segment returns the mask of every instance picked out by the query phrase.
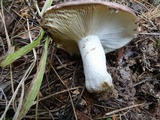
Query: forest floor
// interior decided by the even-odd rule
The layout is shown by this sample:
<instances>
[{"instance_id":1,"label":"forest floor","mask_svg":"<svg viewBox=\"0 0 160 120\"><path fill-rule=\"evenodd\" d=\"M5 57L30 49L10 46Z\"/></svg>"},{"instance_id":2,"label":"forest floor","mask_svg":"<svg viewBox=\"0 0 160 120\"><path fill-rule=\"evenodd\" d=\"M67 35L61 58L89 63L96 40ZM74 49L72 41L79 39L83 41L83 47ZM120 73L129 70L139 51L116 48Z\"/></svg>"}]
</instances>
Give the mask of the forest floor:
<instances>
[{"instance_id":1,"label":"forest floor","mask_svg":"<svg viewBox=\"0 0 160 120\"><path fill-rule=\"evenodd\" d=\"M134 10L138 17L138 21L137 22L139 27L138 36L135 38L128 44L124 47L113 52L106 54L108 70L112 74L114 85L118 92L118 97L109 99L104 101L98 101L93 94L88 93L85 87L85 80L82 61L80 57L71 56L63 50L57 47L53 40L50 42L46 69L44 78L37 98L36 99L36 104L31 107L24 119L30 120L31 119L43 120L47 119L56 120L56 119L63 120L72 120L76 119L81 120L145 120L160 120L160 5L157 3L153 3L148 0L133 0L132 1L119 0L119 3L128 6ZM37 10L33 1L29 0L24 1L22 0L2 0L4 4L1 4L1 15L2 13L2 8L5 19L5 26L2 20L2 15L0 21L0 61L9 53L7 52L10 46L14 46L14 51L30 43L30 39L34 40L38 35L41 28L39 24L40 18L37 14ZM8 102L12 97L14 91L25 74L28 68L34 60L35 55L34 51L29 53L18 59L11 65L5 68L0 67L0 115L2 115ZM25 80L25 91L26 91L37 69L38 64L42 55L43 48L45 40L43 40L35 49L37 61L34 67ZM8 109L6 117L9 120L14 116L17 105L21 95L21 88L14 101ZM45 1L43 0L37 0L39 8L41 9ZM57 1L52 4L56 4L62 1ZM7 32L6 34L4 26L6 27Z\"/></svg>"}]
</instances>

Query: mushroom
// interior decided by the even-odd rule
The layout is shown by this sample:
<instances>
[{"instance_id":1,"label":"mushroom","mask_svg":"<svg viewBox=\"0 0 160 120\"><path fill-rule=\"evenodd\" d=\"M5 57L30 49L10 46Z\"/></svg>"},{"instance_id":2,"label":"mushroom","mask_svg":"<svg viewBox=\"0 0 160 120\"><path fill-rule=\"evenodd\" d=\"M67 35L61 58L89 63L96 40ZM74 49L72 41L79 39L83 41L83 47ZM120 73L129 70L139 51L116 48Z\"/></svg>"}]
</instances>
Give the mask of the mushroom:
<instances>
[{"instance_id":1,"label":"mushroom","mask_svg":"<svg viewBox=\"0 0 160 120\"><path fill-rule=\"evenodd\" d=\"M88 0L83 1L72 1L58 4L53 6L46 11L43 16L40 23L43 29L54 39L56 43L62 46L68 52L73 55L78 55L80 54L82 58L85 77L85 82L86 88L89 92L94 93L102 93L110 97L111 95L116 93L113 84L111 75L107 71L105 52L106 53L110 52L122 47L132 40L136 36L137 32L136 31L137 27L136 22L137 18L133 11L129 8L125 6L116 3L100 1Z\"/></svg>"}]
</instances>

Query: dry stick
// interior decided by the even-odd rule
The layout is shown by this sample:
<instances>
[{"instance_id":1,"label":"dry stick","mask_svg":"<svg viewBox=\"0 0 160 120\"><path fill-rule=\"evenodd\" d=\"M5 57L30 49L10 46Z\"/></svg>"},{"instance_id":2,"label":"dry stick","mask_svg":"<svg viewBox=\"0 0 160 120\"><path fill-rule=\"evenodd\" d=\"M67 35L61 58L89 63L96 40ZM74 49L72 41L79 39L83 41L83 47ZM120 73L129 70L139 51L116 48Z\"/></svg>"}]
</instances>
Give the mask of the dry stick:
<instances>
[{"instance_id":1,"label":"dry stick","mask_svg":"<svg viewBox=\"0 0 160 120\"><path fill-rule=\"evenodd\" d=\"M3 51L4 51L3 54L6 54L5 46L1 36L0 37L0 41Z\"/></svg>"},{"instance_id":2,"label":"dry stick","mask_svg":"<svg viewBox=\"0 0 160 120\"><path fill-rule=\"evenodd\" d=\"M19 113L21 109L21 107L23 103L24 91L25 85L24 84L24 80L21 85L21 93L19 101L18 106L14 115L13 120L17 120L17 118L19 115ZM14 101L12 102L14 103ZM14 106L14 104L12 105Z\"/></svg>"},{"instance_id":3,"label":"dry stick","mask_svg":"<svg viewBox=\"0 0 160 120\"><path fill-rule=\"evenodd\" d=\"M66 87L69 94L69 95L71 102L74 114L76 120L78 120L77 116L74 105L71 94L70 93L69 89L65 84L55 69L50 62L52 68L56 74L57 76L65 87Z\"/></svg>"},{"instance_id":4,"label":"dry stick","mask_svg":"<svg viewBox=\"0 0 160 120\"><path fill-rule=\"evenodd\" d=\"M43 107L50 113L47 113L51 116L52 120L55 120L54 116L52 115L51 110L49 110L44 104Z\"/></svg>"},{"instance_id":5,"label":"dry stick","mask_svg":"<svg viewBox=\"0 0 160 120\"><path fill-rule=\"evenodd\" d=\"M63 68L67 68L66 67L71 65L77 62L74 61L69 63L63 64L63 62L61 66L57 66L56 69L58 70Z\"/></svg>"},{"instance_id":6,"label":"dry stick","mask_svg":"<svg viewBox=\"0 0 160 120\"><path fill-rule=\"evenodd\" d=\"M9 12L13 6L15 2L15 0L12 0L12 2L9 8Z\"/></svg>"},{"instance_id":7,"label":"dry stick","mask_svg":"<svg viewBox=\"0 0 160 120\"><path fill-rule=\"evenodd\" d=\"M9 49L11 46L11 45L8 33L5 22L5 20L3 8L3 0L1 0L1 11L0 16L2 20L2 22L4 26L5 33L7 41L8 47Z\"/></svg>"},{"instance_id":8,"label":"dry stick","mask_svg":"<svg viewBox=\"0 0 160 120\"><path fill-rule=\"evenodd\" d=\"M64 66L64 68L69 70L72 70L69 68L66 67L68 66L65 66L65 64L64 65L57 55L55 56L62 67L63 69L63 64ZM55 69L58 70L57 68L59 67L59 66ZM68 64L68 63L67 62L67 64ZM60 69L61 69L61 68L60 67Z\"/></svg>"},{"instance_id":9,"label":"dry stick","mask_svg":"<svg viewBox=\"0 0 160 120\"><path fill-rule=\"evenodd\" d=\"M35 0L33 1L35 6L39 16L40 14L41 16L41 13L37 3L37 0Z\"/></svg>"},{"instance_id":10,"label":"dry stick","mask_svg":"<svg viewBox=\"0 0 160 120\"><path fill-rule=\"evenodd\" d=\"M64 91L57 92L53 94L51 94L42 98L37 101L39 102L45 100L53 96L66 92L68 92L68 90L62 90ZM82 87L73 87L75 88L70 88L69 91L74 90ZM34 105L38 102L36 101L32 104Z\"/></svg>"},{"instance_id":11,"label":"dry stick","mask_svg":"<svg viewBox=\"0 0 160 120\"><path fill-rule=\"evenodd\" d=\"M39 102L36 103L36 109L35 116L35 120L38 120L38 112ZM37 100L38 102L39 97L39 93L37 96Z\"/></svg>"},{"instance_id":12,"label":"dry stick","mask_svg":"<svg viewBox=\"0 0 160 120\"><path fill-rule=\"evenodd\" d=\"M18 92L18 91L22 85L23 83L29 75L31 71L34 67L35 66L35 62L32 62L31 64L26 71L23 77L17 87L10 100L2 115L0 118L0 120L3 120L4 119L7 112L12 102L12 100L13 102L15 98Z\"/></svg>"},{"instance_id":13,"label":"dry stick","mask_svg":"<svg viewBox=\"0 0 160 120\"><path fill-rule=\"evenodd\" d=\"M49 107L46 107L46 106L42 104L42 107L48 111L46 112L47 111L43 112L39 112L38 116L39 114L39 117L41 115L45 115L46 113L50 116L52 120L55 120L55 116L54 118L51 112L53 111L47 108ZM36 115L32 115L32 118L36 116ZM38 97L37 101L39 99ZM40 119L41 117L38 118ZM44 116L44 117L45 117L46 116ZM25 118L26 118L26 117L25 116ZM38 120L38 119L37 118L37 120Z\"/></svg>"},{"instance_id":14,"label":"dry stick","mask_svg":"<svg viewBox=\"0 0 160 120\"><path fill-rule=\"evenodd\" d=\"M22 35L27 33L28 31L26 28L25 31L20 33L18 33L12 37L12 39L22 36ZM39 28L39 26L36 27L32 28L31 27L30 31L34 30L38 30ZM21 41L20 40L21 43L28 44L27 42ZM21 25L22 25L21 21L20 24ZM23 39L23 38L22 37L22 39Z\"/></svg>"},{"instance_id":15,"label":"dry stick","mask_svg":"<svg viewBox=\"0 0 160 120\"><path fill-rule=\"evenodd\" d=\"M14 120L16 120L18 118L19 114L20 111L23 103L23 97L22 96L24 96L24 83L23 81L22 86L23 92L22 90L21 95L22 99L20 99L18 106L18 110L17 108L16 112L14 116ZM27 28L29 37L31 44L33 42L30 31L29 22L27 18ZM36 53L35 48L33 48L34 62L35 63L36 63L37 57ZM32 72L32 69L31 70ZM38 103L37 102L37 104L38 104Z\"/></svg>"},{"instance_id":16,"label":"dry stick","mask_svg":"<svg viewBox=\"0 0 160 120\"><path fill-rule=\"evenodd\" d=\"M10 39L8 33L6 26L4 13L3 8L3 0L1 0L1 8L0 17L2 21L4 28L7 42L8 46L8 52L13 52L12 50L15 48L11 47ZM12 94L14 91L13 79L12 72L12 65L10 65L10 74L11 82L12 90ZM8 53L8 54L9 54L10 53Z\"/></svg>"},{"instance_id":17,"label":"dry stick","mask_svg":"<svg viewBox=\"0 0 160 120\"><path fill-rule=\"evenodd\" d=\"M20 89L21 86L23 86L23 83L30 74L30 73L34 67L35 65L36 60L35 62L34 60L26 71L25 74L21 80L13 94L11 99L10 100L3 113L0 118L0 120L4 119L6 114L8 110L10 105L11 105L12 101L14 101L14 99L15 99L19 89ZM8 34L5 22L3 11L3 0L1 0L1 1L2 15L0 12L0 16L2 19L2 23L3 21L6 36L8 47L9 49L11 46L11 45Z\"/></svg>"},{"instance_id":18,"label":"dry stick","mask_svg":"<svg viewBox=\"0 0 160 120\"><path fill-rule=\"evenodd\" d=\"M33 14L32 18L33 16L33 19L36 19L36 14L33 9L31 5L30 1L26 0L27 6L28 4L29 9ZM34 1L35 0L33 0L33 1ZM38 14L39 14L39 13L38 12Z\"/></svg>"},{"instance_id":19,"label":"dry stick","mask_svg":"<svg viewBox=\"0 0 160 120\"><path fill-rule=\"evenodd\" d=\"M0 17L2 21L4 28L7 42L8 46L8 52L13 52L12 49L13 51L14 47L11 47L11 43L10 40L7 29L5 21L5 18L3 8L3 0L1 0L1 8ZM10 65L10 77L11 81L12 93L14 93L14 89L13 80L12 67L12 65Z\"/></svg>"},{"instance_id":20,"label":"dry stick","mask_svg":"<svg viewBox=\"0 0 160 120\"><path fill-rule=\"evenodd\" d=\"M8 33L6 26L4 13L3 8L3 0L1 0L1 10L0 17L2 20L2 21L4 28L7 42L8 46L8 54L13 52L14 48L15 47L11 47L10 39ZM13 78L12 69L12 65L8 66L10 67L10 77L11 83L12 93L14 93L14 87Z\"/></svg>"},{"instance_id":21,"label":"dry stick","mask_svg":"<svg viewBox=\"0 0 160 120\"><path fill-rule=\"evenodd\" d=\"M106 113L105 116L108 116L116 113L122 111L136 107L141 106L143 106L147 104L145 103L141 103L143 104L138 104L127 107L116 110Z\"/></svg>"},{"instance_id":22,"label":"dry stick","mask_svg":"<svg viewBox=\"0 0 160 120\"><path fill-rule=\"evenodd\" d=\"M7 108L7 104L8 102L7 97L2 88L0 86L0 91L3 96L4 96L5 101L5 105Z\"/></svg>"},{"instance_id":23,"label":"dry stick","mask_svg":"<svg viewBox=\"0 0 160 120\"><path fill-rule=\"evenodd\" d=\"M29 38L31 43L33 42L31 34L31 29L30 31L29 22L27 18L27 26ZM33 51L34 59L35 63L37 59L36 51L34 47L32 51Z\"/></svg>"},{"instance_id":24,"label":"dry stick","mask_svg":"<svg viewBox=\"0 0 160 120\"><path fill-rule=\"evenodd\" d=\"M9 71L10 69L10 75L11 85L12 95L15 91L14 86L13 76L12 65L10 63L9 67L10 67ZM16 108L15 106L17 105L16 103L15 101L15 103L14 102L13 100L13 108L15 112ZM16 105L14 105L14 104L16 104Z\"/></svg>"}]
</instances>

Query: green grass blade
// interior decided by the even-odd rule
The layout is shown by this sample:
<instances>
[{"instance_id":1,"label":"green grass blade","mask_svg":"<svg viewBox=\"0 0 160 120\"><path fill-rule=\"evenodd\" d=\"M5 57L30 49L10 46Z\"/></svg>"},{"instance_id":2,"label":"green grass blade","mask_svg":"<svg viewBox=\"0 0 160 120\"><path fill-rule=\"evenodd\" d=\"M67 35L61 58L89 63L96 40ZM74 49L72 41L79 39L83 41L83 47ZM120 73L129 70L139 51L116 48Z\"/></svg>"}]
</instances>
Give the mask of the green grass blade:
<instances>
[{"instance_id":1,"label":"green grass blade","mask_svg":"<svg viewBox=\"0 0 160 120\"><path fill-rule=\"evenodd\" d=\"M42 9L40 16L42 16L46 10L46 9L50 7L53 1L54 0L46 0L46 1Z\"/></svg>"},{"instance_id":2,"label":"green grass blade","mask_svg":"<svg viewBox=\"0 0 160 120\"><path fill-rule=\"evenodd\" d=\"M40 61L39 65L37 69L37 72L34 77L31 83L29 89L28 87L28 92L27 92L25 97L24 99L24 103L22 107L18 118L21 119L26 115L30 108L33 104L33 103L36 98L40 88L43 78L45 70L47 58L48 50L49 41L49 37L47 37L46 40L44 48L44 51Z\"/></svg>"},{"instance_id":3,"label":"green grass blade","mask_svg":"<svg viewBox=\"0 0 160 120\"><path fill-rule=\"evenodd\" d=\"M44 33L43 29L42 31L41 29L39 37L34 41L31 43L21 48L15 52L11 54L8 55L0 64L2 67L6 67L8 65L12 63L16 60L29 52L38 45L43 37Z\"/></svg>"}]
</instances>

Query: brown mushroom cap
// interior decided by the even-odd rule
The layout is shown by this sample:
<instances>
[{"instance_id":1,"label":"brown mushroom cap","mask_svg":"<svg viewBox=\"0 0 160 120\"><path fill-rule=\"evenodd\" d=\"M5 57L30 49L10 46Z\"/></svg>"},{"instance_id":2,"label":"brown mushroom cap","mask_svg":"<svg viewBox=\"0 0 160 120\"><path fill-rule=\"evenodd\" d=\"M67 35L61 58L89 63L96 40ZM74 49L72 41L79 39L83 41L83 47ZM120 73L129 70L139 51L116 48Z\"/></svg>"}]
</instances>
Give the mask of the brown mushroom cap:
<instances>
[{"instance_id":1,"label":"brown mushroom cap","mask_svg":"<svg viewBox=\"0 0 160 120\"><path fill-rule=\"evenodd\" d=\"M106 2L100 1L89 0L85 1L75 1L62 3L51 7L45 12L41 20L41 25L50 35L53 39L71 54L79 54L79 50L77 45L77 41L81 40L82 38L87 36L90 35L98 35L100 38L102 45L104 49L105 53L112 51L123 46L131 40L135 36L136 32L137 26L135 23L136 19L137 20L136 16L132 10L127 7L124 6L116 3Z\"/></svg>"}]
</instances>

